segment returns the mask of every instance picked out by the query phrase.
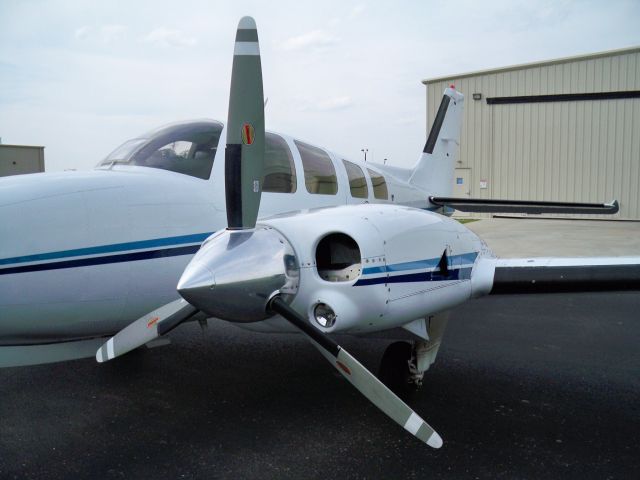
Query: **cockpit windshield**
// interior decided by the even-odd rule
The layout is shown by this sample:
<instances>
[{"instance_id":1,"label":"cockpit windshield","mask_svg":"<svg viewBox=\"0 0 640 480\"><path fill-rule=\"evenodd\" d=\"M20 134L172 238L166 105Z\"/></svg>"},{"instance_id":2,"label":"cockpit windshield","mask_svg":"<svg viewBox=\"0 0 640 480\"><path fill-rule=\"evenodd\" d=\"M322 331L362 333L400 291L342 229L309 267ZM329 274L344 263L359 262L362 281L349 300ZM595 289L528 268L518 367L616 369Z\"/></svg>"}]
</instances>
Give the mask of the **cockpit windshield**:
<instances>
[{"instance_id":1,"label":"cockpit windshield","mask_svg":"<svg viewBox=\"0 0 640 480\"><path fill-rule=\"evenodd\" d=\"M110 167L114 165L125 165L142 166L167 170L204 179L210 178L213 163L223 126L220 122L202 120L198 121L180 123L162 127L141 137L127 141L116 149L97 165L97 167Z\"/></svg>"}]
</instances>

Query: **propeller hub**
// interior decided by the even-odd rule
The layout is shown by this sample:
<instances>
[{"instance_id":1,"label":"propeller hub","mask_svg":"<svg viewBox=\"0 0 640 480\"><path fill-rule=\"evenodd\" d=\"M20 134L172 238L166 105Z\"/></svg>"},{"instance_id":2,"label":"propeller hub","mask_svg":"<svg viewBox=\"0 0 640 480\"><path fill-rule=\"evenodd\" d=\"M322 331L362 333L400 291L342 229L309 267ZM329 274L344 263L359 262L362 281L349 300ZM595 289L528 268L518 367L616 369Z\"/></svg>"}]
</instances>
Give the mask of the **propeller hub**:
<instances>
[{"instance_id":1,"label":"propeller hub","mask_svg":"<svg viewBox=\"0 0 640 480\"><path fill-rule=\"evenodd\" d=\"M213 237L204 244L188 265L179 281L177 289L181 296L197 308L214 317L234 322L253 322L262 320L270 316L267 310L267 304L274 293L279 293L290 300L297 292L299 277L299 267L293 249L286 239L276 230L266 227L259 227L249 230L226 230Z\"/></svg>"}]
</instances>

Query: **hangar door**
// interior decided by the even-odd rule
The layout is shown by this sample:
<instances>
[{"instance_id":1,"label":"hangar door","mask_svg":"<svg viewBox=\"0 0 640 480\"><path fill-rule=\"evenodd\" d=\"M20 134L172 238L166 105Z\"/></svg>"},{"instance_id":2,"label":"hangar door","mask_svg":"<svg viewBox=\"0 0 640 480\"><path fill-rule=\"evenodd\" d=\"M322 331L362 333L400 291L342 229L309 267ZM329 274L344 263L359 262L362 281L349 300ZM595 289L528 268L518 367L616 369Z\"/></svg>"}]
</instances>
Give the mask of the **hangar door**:
<instances>
[{"instance_id":1,"label":"hangar door","mask_svg":"<svg viewBox=\"0 0 640 480\"><path fill-rule=\"evenodd\" d=\"M640 218L640 199L637 188L640 172L640 141L638 133L633 129L634 119L640 118L640 98L633 99L561 101L486 105L491 109L492 188L491 197L496 198L593 202L619 200L621 208L618 218Z\"/></svg>"}]
</instances>

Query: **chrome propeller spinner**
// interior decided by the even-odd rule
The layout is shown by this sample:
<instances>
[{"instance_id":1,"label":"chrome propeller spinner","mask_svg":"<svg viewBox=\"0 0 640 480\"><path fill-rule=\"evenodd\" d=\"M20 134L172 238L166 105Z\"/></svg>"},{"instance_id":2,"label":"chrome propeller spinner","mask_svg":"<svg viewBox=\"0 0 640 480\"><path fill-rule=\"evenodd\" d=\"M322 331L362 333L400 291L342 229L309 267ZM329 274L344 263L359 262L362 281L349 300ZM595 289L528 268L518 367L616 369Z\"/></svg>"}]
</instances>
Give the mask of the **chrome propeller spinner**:
<instances>
[{"instance_id":1,"label":"chrome propeller spinner","mask_svg":"<svg viewBox=\"0 0 640 480\"><path fill-rule=\"evenodd\" d=\"M272 228L264 227L257 227L250 230L226 230L210 239L200 250L185 269L177 288L181 296L191 304L211 316L235 322L253 322L262 320L273 315L268 313L268 303L275 294L281 295L288 304L297 291L299 280L299 267L293 249L284 237Z\"/></svg>"}]
</instances>

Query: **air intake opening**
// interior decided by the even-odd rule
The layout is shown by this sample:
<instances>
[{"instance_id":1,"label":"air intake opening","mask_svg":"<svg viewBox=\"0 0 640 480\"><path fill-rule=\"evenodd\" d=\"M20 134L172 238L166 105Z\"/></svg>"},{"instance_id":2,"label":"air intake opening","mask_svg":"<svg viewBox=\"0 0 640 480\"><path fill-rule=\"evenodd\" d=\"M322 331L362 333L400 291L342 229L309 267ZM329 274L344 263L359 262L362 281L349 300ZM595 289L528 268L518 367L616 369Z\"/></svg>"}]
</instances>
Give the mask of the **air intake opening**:
<instances>
[{"instance_id":1,"label":"air intake opening","mask_svg":"<svg viewBox=\"0 0 640 480\"><path fill-rule=\"evenodd\" d=\"M355 280L360 276L361 270L361 256L359 247L356 241L351 237L342 233L333 233L323 238L319 243L316 250L316 267L319 275L323 280L331 282L346 282Z\"/></svg>"}]
</instances>

